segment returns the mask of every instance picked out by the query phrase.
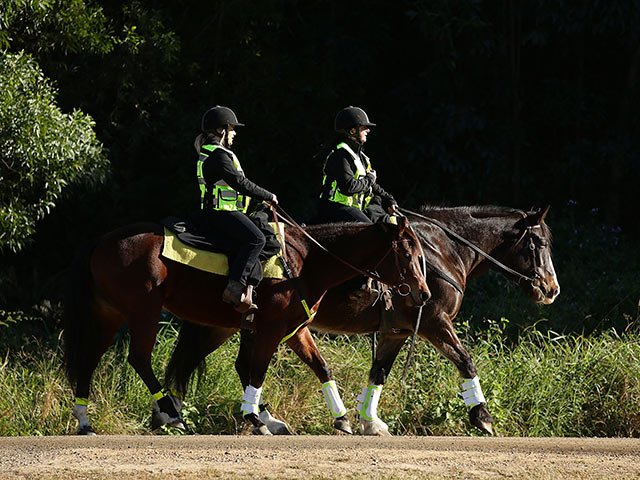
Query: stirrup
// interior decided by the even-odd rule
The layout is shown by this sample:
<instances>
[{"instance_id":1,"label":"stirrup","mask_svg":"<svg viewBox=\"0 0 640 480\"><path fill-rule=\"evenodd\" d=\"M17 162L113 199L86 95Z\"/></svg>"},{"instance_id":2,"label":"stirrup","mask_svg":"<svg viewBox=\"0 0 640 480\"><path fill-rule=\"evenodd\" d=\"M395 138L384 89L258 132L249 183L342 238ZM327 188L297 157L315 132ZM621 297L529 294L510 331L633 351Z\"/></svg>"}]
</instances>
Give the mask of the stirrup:
<instances>
[{"instance_id":1,"label":"stirrup","mask_svg":"<svg viewBox=\"0 0 640 480\"><path fill-rule=\"evenodd\" d=\"M251 309L257 309L257 306L254 305L252 301L252 296L253 286L244 287L241 283L235 280L229 280L229 281L222 295L222 300L233 305L234 309L240 313L245 313Z\"/></svg>"}]
</instances>

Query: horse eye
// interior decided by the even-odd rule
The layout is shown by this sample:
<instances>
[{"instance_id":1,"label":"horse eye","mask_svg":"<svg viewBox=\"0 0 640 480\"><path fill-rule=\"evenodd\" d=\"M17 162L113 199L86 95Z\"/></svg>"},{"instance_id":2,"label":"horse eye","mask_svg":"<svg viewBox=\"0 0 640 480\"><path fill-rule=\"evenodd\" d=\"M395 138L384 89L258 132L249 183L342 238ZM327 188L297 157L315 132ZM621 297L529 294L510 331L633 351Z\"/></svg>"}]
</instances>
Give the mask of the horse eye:
<instances>
[{"instance_id":1,"label":"horse eye","mask_svg":"<svg viewBox=\"0 0 640 480\"><path fill-rule=\"evenodd\" d=\"M411 254L407 252L407 253L404 254L404 255L406 259L410 259L411 258Z\"/></svg>"}]
</instances>

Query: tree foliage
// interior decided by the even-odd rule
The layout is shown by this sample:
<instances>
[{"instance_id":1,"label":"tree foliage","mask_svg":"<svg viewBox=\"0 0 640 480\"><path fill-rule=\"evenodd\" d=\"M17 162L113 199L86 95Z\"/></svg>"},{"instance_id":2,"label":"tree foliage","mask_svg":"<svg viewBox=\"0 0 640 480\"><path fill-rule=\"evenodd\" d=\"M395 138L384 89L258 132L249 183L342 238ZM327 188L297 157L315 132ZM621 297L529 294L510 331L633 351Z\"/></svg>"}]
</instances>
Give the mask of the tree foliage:
<instances>
[{"instance_id":1,"label":"tree foliage","mask_svg":"<svg viewBox=\"0 0 640 480\"><path fill-rule=\"evenodd\" d=\"M627 235L640 235L635 209L640 172L640 92L640 3L631 0L543 1L432 0L372 1L347 6L333 2L290 0L229 0L166 2L143 0L108 2L101 0L0 0L0 47L15 55L24 50L58 86L57 103L64 112L79 109L94 118L96 136L105 145L114 174L105 188L78 191L38 224L28 259L3 257L12 269L12 286L26 277L40 286L65 269L73 254L71 246L124 223L184 214L198 205L192 142L199 129L200 114L215 103L232 107L247 126L239 132L234 147L249 177L277 194L286 211L302 219L310 217L319 191L323 158L314 157L322 143L331 137L334 114L347 104L361 105L377 124L366 146L381 184L409 209L423 203L455 205L492 203L522 208L551 203L551 223L569 210L598 211L598 220ZM56 259L47 254L50 248L63 253ZM571 272L578 280L592 271ZM556 238L556 244L569 244L569 239ZM30 303L20 295L15 302Z\"/></svg>"},{"instance_id":2,"label":"tree foliage","mask_svg":"<svg viewBox=\"0 0 640 480\"><path fill-rule=\"evenodd\" d=\"M68 184L83 178L102 179L107 171L108 163L102 152L102 145L97 141L91 118L77 110L65 115L56 105L54 89L33 60L27 55L15 55L5 54L0 59L0 170L0 249L8 249L15 252L21 249L30 235L34 234L36 222L49 213Z\"/></svg>"}]
</instances>

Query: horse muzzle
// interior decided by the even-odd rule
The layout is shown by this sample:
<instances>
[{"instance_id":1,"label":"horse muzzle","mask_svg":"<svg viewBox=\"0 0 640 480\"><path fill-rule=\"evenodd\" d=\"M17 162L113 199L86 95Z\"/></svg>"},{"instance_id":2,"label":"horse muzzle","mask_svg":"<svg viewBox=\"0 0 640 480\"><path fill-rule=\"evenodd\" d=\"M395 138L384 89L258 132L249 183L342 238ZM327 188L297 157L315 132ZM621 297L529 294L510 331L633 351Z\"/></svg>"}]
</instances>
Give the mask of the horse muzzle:
<instances>
[{"instance_id":1,"label":"horse muzzle","mask_svg":"<svg viewBox=\"0 0 640 480\"><path fill-rule=\"evenodd\" d=\"M414 289L409 290L410 295L406 295L406 302L408 306L415 307L421 307L425 305L431 297L431 293L425 283L424 285Z\"/></svg>"},{"instance_id":2,"label":"horse muzzle","mask_svg":"<svg viewBox=\"0 0 640 480\"><path fill-rule=\"evenodd\" d=\"M547 305L553 303L559 294L560 292L560 287L554 277L550 279L541 279L532 284L532 294L536 302Z\"/></svg>"}]
</instances>

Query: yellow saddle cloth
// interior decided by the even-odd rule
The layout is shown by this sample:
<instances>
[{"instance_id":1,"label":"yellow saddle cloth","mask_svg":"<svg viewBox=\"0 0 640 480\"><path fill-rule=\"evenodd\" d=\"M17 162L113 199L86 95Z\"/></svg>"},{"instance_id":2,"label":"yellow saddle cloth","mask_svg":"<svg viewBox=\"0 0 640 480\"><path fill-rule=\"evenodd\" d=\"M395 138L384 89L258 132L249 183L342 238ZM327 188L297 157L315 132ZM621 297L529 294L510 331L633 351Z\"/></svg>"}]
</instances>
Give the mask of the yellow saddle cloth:
<instances>
[{"instance_id":1,"label":"yellow saddle cloth","mask_svg":"<svg viewBox=\"0 0 640 480\"><path fill-rule=\"evenodd\" d=\"M228 275L229 269L228 260L225 254L212 252L194 248L180 241L174 233L166 227L164 227L164 243L162 252L162 256L177 262L185 264L194 268L220 275ZM282 251L279 254L270 258L262 263L263 267L263 278L282 279L284 274L284 270L281 263L278 259L282 254ZM279 240L284 238L284 224L279 224L280 230ZM269 223L275 232L276 227L275 223Z\"/></svg>"}]
</instances>

